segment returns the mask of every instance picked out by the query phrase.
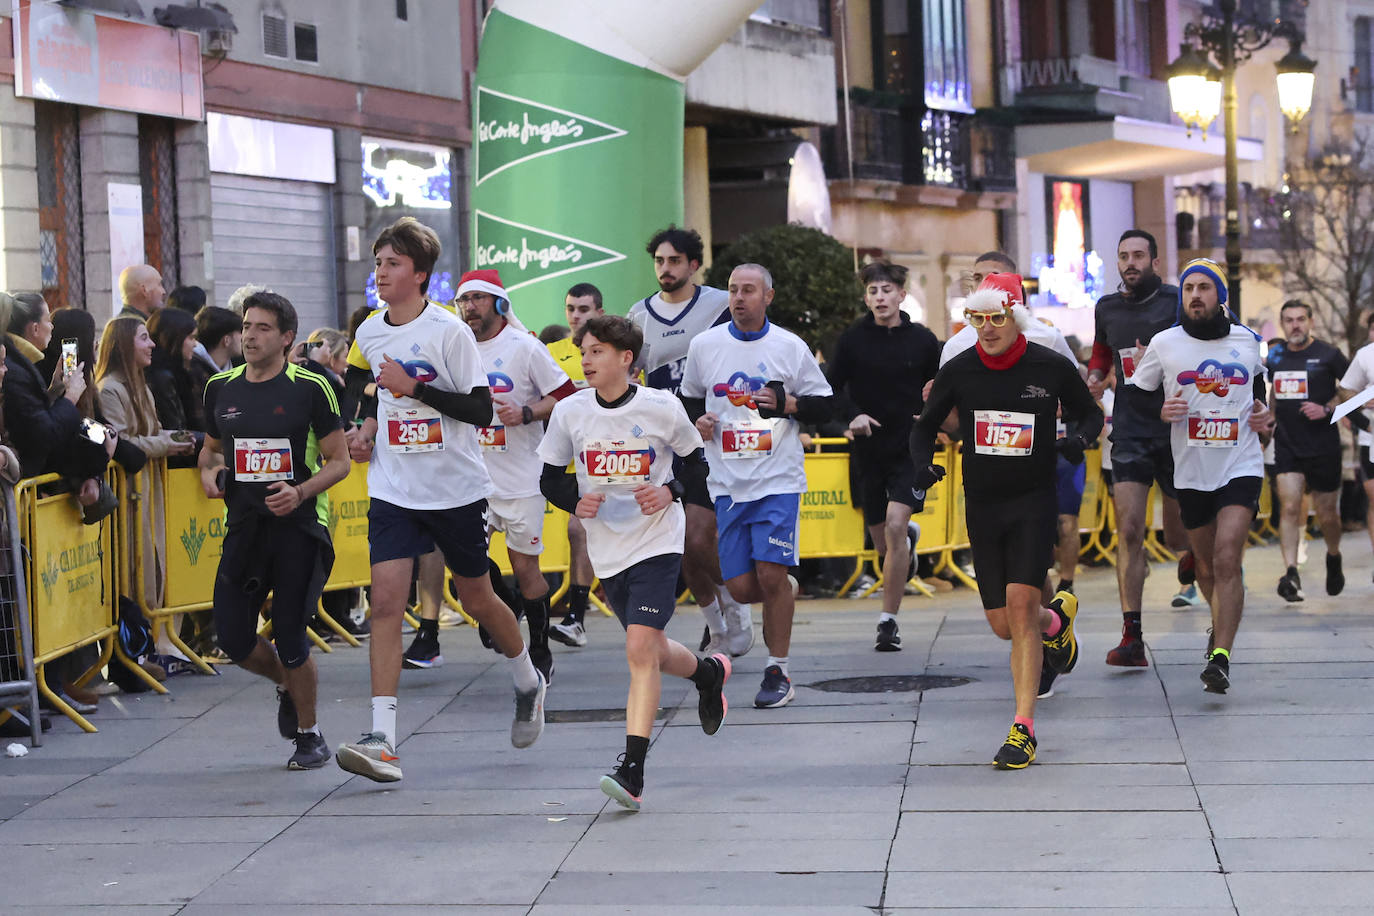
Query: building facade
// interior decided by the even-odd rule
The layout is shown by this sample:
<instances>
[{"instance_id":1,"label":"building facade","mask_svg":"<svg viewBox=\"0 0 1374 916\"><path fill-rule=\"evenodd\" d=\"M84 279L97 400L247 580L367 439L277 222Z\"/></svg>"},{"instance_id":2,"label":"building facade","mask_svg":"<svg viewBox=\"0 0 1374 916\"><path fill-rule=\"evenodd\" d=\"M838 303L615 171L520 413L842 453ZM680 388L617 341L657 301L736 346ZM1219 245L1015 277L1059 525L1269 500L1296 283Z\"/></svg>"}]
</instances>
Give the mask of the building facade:
<instances>
[{"instance_id":1,"label":"building facade","mask_svg":"<svg viewBox=\"0 0 1374 916\"><path fill-rule=\"evenodd\" d=\"M0 90L0 288L43 290L53 306L84 306L102 321L117 309L115 279L124 265L145 261L160 270L166 286L199 285L221 306L239 285L258 282L288 296L300 312L302 329L343 325L349 312L368 301L372 238L380 227L407 213L437 228L446 249L433 281L436 293L446 295L467 254L466 161L472 133L467 88L477 43L476 5L426 0L226 0L223 15L206 17L198 5L158 7L77 0L60 4L20 1L0 32L0 71L9 78ZM128 16L103 12L119 6Z\"/></svg>"}]
</instances>

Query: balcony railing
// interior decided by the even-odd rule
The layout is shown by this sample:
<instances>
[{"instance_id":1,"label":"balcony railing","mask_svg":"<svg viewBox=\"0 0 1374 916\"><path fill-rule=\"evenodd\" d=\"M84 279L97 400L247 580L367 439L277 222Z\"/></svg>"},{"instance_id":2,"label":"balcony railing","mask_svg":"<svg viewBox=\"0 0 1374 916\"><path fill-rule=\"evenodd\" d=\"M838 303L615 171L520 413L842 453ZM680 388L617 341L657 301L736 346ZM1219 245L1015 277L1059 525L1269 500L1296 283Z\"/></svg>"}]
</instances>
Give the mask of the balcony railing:
<instances>
[{"instance_id":1,"label":"balcony railing","mask_svg":"<svg viewBox=\"0 0 1374 916\"><path fill-rule=\"evenodd\" d=\"M1015 189L1015 154L1012 128L993 124L977 116L926 108L901 96L852 90L849 109L852 121L853 173L856 178L975 191ZM834 177L848 177L850 167L845 155L846 141L842 101L840 124L823 130L823 150L828 174Z\"/></svg>"}]
</instances>

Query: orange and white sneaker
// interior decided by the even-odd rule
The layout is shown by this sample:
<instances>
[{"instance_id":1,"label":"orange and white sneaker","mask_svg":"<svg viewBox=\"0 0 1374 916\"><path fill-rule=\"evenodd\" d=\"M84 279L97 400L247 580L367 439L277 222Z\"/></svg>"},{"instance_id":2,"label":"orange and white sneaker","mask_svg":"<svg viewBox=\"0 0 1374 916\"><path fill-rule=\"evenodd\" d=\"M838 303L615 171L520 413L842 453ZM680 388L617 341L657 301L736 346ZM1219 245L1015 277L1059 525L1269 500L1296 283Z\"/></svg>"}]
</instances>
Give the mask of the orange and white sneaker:
<instances>
[{"instance_id":1,"label":"orange and white sneaker","mask_svg":"<svg viewBox=\"0 0 1374 916\"><path fill-rule=\"evenodd\" d=\"M390 742L379 732L364 733L357 742L341 744L335 755L336 763L345 771L380 782L392 782L401 780L402 772L399 766L399 758Z\"/></svg>"}]
</instances>

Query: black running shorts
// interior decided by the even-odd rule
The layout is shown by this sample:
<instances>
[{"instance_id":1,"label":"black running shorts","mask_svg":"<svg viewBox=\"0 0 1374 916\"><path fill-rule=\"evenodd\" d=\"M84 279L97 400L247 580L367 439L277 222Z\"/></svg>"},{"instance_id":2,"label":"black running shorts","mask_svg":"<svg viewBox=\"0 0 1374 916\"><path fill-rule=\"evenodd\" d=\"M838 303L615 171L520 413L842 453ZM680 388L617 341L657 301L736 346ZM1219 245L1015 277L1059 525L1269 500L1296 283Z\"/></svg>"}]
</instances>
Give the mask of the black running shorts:
<instances>
[{"instance_id":1,"label":"black running shorts","mask_svg":"<svg viewBox=\"0 0 1374 916\"><path fill-rule=\"evenodd\" d=\"M1328 493L1340 490L1342 473L1342 453L1338 451L1316 456L1298 456L1276 439L1274 451L1274 470L1276 474L1293 473L1302 473L1308 489L1314 492Z\"/></svg>"},{"instance_id":2,"label":"black running shorts","mask_svg":"<svg viewBox=\"0 0 1374 916\"><path fill-rule=\"evenodd\" d=\"M1010 584L1020 584L1039 588L1043 586L1057 539L1057 514L1056 491L1052 487L1027 492L1011 499L979 501L971 497L966 499L966 520L978 589L984 608L990 610L1007 606L1006 588Z\"/></svg>"},{"instance_id":3,"label":"black running shorts","mask_svg":"<svg viewBox=\"0 0 1374 916\"><path fill-rule=\"evenodd\" d=\"M852 480L857 491L856 498L862 508L865 526L885 524L888 503L894 502L909 506L914 513L920 512L924 504L925 491L916 491L914 484L915 469L909 453L904 449L879 454L860 446L851 448Z\"/></svg>"},{"instance_id":4,"label":"black running shorts","mask_svg":"<svg viewBox=\"0 0 1374 916\"><path fill-rule=\"evenodd\" d=\"M1221 508L1232 505L1245 506L1252 514L1257 513L1263 477L1240 477L1229 481L1217 490L1203 491L1179 488L1177 496L1184 526L1190 530L1205 527L1215 520Z\"/></svg>"},{"instance_id":5,"label":"black running shorts","mask_svg":"<svg viewBox=\"0 0 1374 916\"><path fill-rule=\"evenodd\" d=\"M682 554L666 554L645 559L602 581L607 600L622 625L637 624L660 630L665 629L674 612L677 594L676 589L682 558Z\"/></svg>"},{"instance_id":6,"label":"black running shorts","mask_svg":"<svg viewBox=\"0 0 1374 916\"><path fill-rule=\"evenodd\" d=\"M304 664L309 654L309 642L305 634L306 622L313 616L333 563L333 549L323 529L295 518L254 516L243 524L231 527L225 536L215 581L213 614L219 646L235 664L244 661L256 646L258 616L270 591L273 597L271 614L273 639L283 666L290 669Z\"/></svg>"}]
</instances>

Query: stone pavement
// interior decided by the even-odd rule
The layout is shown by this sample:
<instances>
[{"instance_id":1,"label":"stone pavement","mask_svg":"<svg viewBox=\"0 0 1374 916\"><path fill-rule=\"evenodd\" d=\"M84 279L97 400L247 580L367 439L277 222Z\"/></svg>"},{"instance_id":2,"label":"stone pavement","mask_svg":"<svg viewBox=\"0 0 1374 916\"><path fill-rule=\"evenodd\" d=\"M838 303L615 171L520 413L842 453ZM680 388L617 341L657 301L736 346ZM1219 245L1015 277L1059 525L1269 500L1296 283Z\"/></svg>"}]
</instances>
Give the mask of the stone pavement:
<instances>
[{"instance_id":1,"label":"stone pavement","mask_svg":"<svg viewBox=\"0 0 1374 916\"><path fill-rule=\"evenodd\" d=\"M1157 564L1146 588L1151 668L1122 671L1101 664L1120 623L1111 571L1080 572L1082 661L1037 715L1039 760L1025 772L997 772L988 764L1012 718L1006 645L992 637L971 591L905 601L901 653L872 652L876 601L800 601L791 662L798 700L782 710L754 710L751 703L766 658L762 646L736 663L726 724L714 738L700 733L690 684L669 683L647 767L645 809L633 815L610 804L595 785L624 747L621 723L552 720L538 745L520 752L508 744L512 692L507 672L466 627L441 631L448 665L404 674L400 711L405 780L387 788L330 768L304 773L285 771L290 746L275 735L273 689L234 668L219 678L178 677L170 699L145 695L105 699L89 736L62 720L28 758L0 760L0 913L256 914L391 913L527 914L846 914L1131 909L1139 913L1368 913L1374 906L1374 596L1368 540L1359 532L1346 535L1348 590L1334 600L1321 590L1321 548L1313 543L1304 605L1285 605L1273 592L1281 561L1274 546L1250 551L1246 566L1253 597L1236 648L1231 694L1206 695L1199 684L1207 611L1167 609L1173 568ZM598 618L586 650L558 649L550 718L591 719L622 706L626 677L618 625ZM368 725L366 652L342 648L321 658L322 728L332 747ZM916 674L971 677L965 686L878 694L830 693L809 686L834 677ZM700 617L684 608L670 631L689 642L700 632Z\"/></svg>"}]
</instances>

